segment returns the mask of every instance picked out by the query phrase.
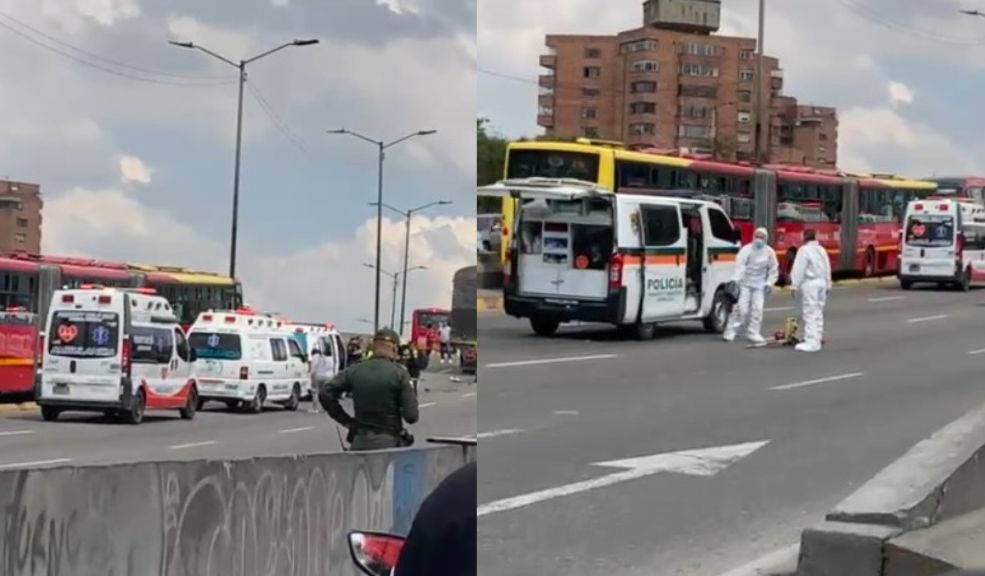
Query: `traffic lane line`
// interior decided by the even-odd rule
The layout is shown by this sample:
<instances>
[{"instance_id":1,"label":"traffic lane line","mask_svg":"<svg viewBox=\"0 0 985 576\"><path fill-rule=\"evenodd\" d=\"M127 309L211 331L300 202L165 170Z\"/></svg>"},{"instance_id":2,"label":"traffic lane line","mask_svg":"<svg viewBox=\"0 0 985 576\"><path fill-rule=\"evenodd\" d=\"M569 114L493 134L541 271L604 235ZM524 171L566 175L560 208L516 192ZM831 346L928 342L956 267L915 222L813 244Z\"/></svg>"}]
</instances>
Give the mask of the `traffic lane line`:
<instances>
[{"instance_id":1,"label":"traffic lane line","mask_svg":"<svg viewBox=\"0 0 985 576\"><path fill-rule=\"evenodd\" d=\"M615 354L598 354L594 355L564 357L548 358L519 361L493 363L484 365L484 368L503 368L514 367L533 366L562 363L581 362L586 361L615 359L619 356Z\"/></svg>"},{"instance_id":2,"label":"traffic lane line","mask_svg":"<svg viewBox=\"0 0 985 576\"><path fill-rule=\"evenodd\" d=\"M461 395L461 398L468 398L476 396L478 394L475 392L471 392L469 393L465 393Z\"/></svg>"},{"instance_id":3,"label":"traffic lane line","mask_svg":"<svg viewBox=\"0 0 985 576\"><path fill-rule=\"evenodd\" d=\"M173 445L169 448L173 450L178 450L215 445L219 442L212 440L206 441L192 443Z\"/></svg>"},{"instance_id":4,"label":"traffic lane line","mask_svg":"<svg viewBox=\"0 0 985 576\"><path fill-rule=\"evenodd\" d=\"M21 468L32 468L67 463L73 460L69 458L59 458L57 459L43 460L4 464L0 464L0 470L5 470Z\"/></svg>"},{"instance_id":5,"label":"traffic lane line","mask_svg":"<svg viewBox=\"0 0 985 576\"><path fill-rule=\"evenodd\" d=\"M521 429L503 429L501 430L497 430L479 433L475 435L476 439L485 439L518 434L525 432Z\"/></svg>"},{"instance_id":6,"label":"traffic lane line","mask_svg":"<svg viewBox=\"0 0 985 576\"><path fill-rule=\"evenodd\" d=\"M289 434L301 432L308 431L316 429L316 426L304 426L306 427L291 428L287 429L279 430L278 434Z\"/></svg>"},{"instance_id":7,"label":"traffic lane line","mask_svg":"<svg viewBox=\"0 0 985 576\"><path fill-rule=\"evenodd\" d=\"M979 349L977 350L968 351L967 353L969 355L978 355L985 354L985 349Z\"/></svg>"},{"instance_id":8,"label":"traffic lane line","mask_svg":"<svg viewBox=\"0 0 985 576\"><path fill-rule=\"evenodd\" d=\"M905 296L888 296L886 297L870 298L866 301L872 303L877 303L895 301L901 300L905 299Z\"/></svg>"},{"instance_id":9,"label":"traffic lane line","mask_svg":"<svg viewBox=\"0 0 985 576\"><path fill-rule=\"evenodd\" d=\"M935 315L908 319L906 322L910 324L920 323L933 321L945 319L949 317L948 313Z\"/></svg>"},{"instance_id":10,"label":"traffic lane line","mask_svg":"<svg viewBox=\"0 0 985 576\"><path fill-rule=\"evenodd\" d=\"M855 373L850 373L826 377L772 387L769 390L781 391L805 387L823 383L859 378L865 374L865 372L853 372Z\"/></svg>"},{"instance_id":11,"label":"traffic lane line","mask_svg":"<svg viewBox=\"0 0 985 576\"><path fill-rule=\"evenodd\" d=\"M0 432L0 437L17 436L34 434L35 430L15 430L13 431L8 431Z\"/></svg>"},{"instance_id":12,"label":"traffic lane line","mask_svg":"<svg viewBox=\"0 0 985 576\"><path fill-rule=\"evenodd\" d=\"M438 402L426 402L428 403L419 404L418 408L420 409L423 408L427 408L435 406Z\"/></svg>"}]
</instances>

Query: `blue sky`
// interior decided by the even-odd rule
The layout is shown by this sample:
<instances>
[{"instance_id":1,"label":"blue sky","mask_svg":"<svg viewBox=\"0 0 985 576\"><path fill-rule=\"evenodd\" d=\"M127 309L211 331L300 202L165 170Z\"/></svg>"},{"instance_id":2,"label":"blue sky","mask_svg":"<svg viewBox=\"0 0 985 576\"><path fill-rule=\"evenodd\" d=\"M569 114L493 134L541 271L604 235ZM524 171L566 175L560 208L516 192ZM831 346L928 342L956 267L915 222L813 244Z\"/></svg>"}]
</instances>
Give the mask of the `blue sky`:
<instances>
[{"instance_id":1,"label":"blue sky","mask_svg":"<svg viewBox=\"0 0 985 576\"><path fill-rule=\"evenodd\" d=\"M985 144L980 96L985 89L985 19L961 15L958 9L985 9L985 0L825 0L769 0L767 4L765 52L779 58L785 73L785 92L804 102L836 106L839 110L839 164L846 169L887 171L916 176L949 173L985 172ZM642 10L639 0L608 0L604 10L591 0L499 0L482 4L479 27L479 69L533 79L540 73L536 57L543 52L546 33L610 34L641 26ZM478 111L503 133L512 136L536 134L536 84L500 78L479 72ZM724 0L722 34L756 36L757 0Z\"/></svg>"},{"instance_id":2,"label":"blue sky","mask_svg":"<svg viewBox=\"0 0 985 576\"><path fill-rule=\"evenodd\" d=\"M221 271L227 270L236 102L235 70L194 51L168 46L168 39L191 40L237 61L296 38L320 38L318 47L290 48L250 65L246 97L241 199L239 269L249 303L304 319L330 320L351 328L372 315L372 272L361 267L373 258L376 175L376 148L359 140L324 133L342 126L387 141L421 129L437 129L438 134L402 143L388 153L385 177L387 202L406 209L438 199L455 202L414 219L411 263L429 266L410 283L408 307L449 305L452 273L474 259L475 0L247 0L202 2L194 0L0 0L0 122L6 129L0 145L0 177L40 183L45 197L44 244L45 252L198 267ZM403 222L390 214L384 222L384 268L398 271L403 251Z\"/></svg>"}]
</instances>

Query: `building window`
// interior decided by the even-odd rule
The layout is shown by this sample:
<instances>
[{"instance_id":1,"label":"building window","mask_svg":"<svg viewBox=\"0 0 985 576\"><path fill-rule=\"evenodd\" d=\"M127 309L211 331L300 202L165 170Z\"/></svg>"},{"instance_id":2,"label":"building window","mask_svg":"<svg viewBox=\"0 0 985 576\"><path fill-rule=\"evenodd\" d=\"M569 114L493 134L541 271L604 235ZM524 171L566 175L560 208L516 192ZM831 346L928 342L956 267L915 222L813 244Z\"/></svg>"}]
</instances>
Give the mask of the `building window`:
<instances>
[{"instance_id":1,"label":"building window","mask_svg":"<svg viewBox=\"0 0 985 576\"><path fill-rule=\"evenodd\" d=\"M679 91L679 95L683 97L712 98L717 97L717 86L684 85L681 85Z\"/></svg>"},{"instance_id":2,"label":"building window","mask_svg":"<svg viewBox=\"0 0 985 576\"><path fill-rule=\"evenodd\" d=\"M745 90L741 90L737 92L738 97L738 101L744 103L748 103L752 101L752 95L751 91Z\"/></svg>"},{"instance_id":3,"label":"building window","mask_svg":"<svg viewBox=\"0 0 985 576\"><path fill-rule=\"evenodd\" d=\"M746 124L751 122L751 112L741 111L737 114L739 123Z\"/></svg>"},{"instance_id":4,"label":"building window","mask_svg":"<svg viewBox=\"0 0 985 576\"><path fill-rule=\"evenodd\" d=\"M553 116L553 108L548 106L538 106L538 115L543 116Z\"/></svg>"},{"instance_id":5,"label":"building window","mask_svg":"<svg viewBox=\"0 0 985 576\"><path fill-rule=\"evenodd\" d=\"M583 126L581 129L581 133L583 137L590 138L599 138L599 131L597 127L587 126Z\"/></svg>"},{"instance_id":6,"label":"building window","mask_svg":"<svg viewBox=\"0 0 985 576\"><path fill-rule=\"evenodd\" d=\"M711 134L711 128L707 126L697 126L681 125L679 128L679 136L685 138L708 138Z\"/></svg>"},{"instance_id":7,"label":"building window","mask_svg":"<svg viewBox=\"0 0 985 576\"><path fill-rule=\"evenodd\" d=\"M21 228L25 228L28 226L29 222L27 218L17 217L16 222L17 226Z\"/></svg>"},{"instance_id":8,"label":"building window","mask_svg":"<svg viewBox=\"0 0 985 576\"><path fill-rule=\"evenodd\" d=\"M689 54L699 56L718 56L722 54L722 47L708 44L692 43L678 44L678 54Z\"/></svg>"},{"instance_id":9,"label":"building window","mask_svg":"<svg viewBox=\"0 0 985 576\"><path fill-rule=\"evenodd\" d=\"M822 141L826 141L828 140L828 136L827 134L822 132L822 133L819 134L819 140Z\"/></svg>"},{"instance_id":10,"label":"building window","mask_svg":"<svg viewBox=\"0 0 985 576\"><path fill-rule=\"evenodd\" d=\"M601 92L598 87L582 87L582 96L586 98L598 98Z\"/></svg>"},{"instance_id":11,"label":"building window","mask_svg":"<svg viewBox=\"0 0 985 576\"><path fill-rule=\"evenodd\" d=\"M705 77L719 77L719 69L716 67L707 66L698 64L685 63L681 65L681 74L688 76Z\"/></svg>"},{"instance_id":12,"label":"building window","mask_svg":"<svg viewBox=\"0 0 985 576\"><path fill-rule=\"evenodd\" d=\"M656 104L651 102L634 102L630 104L630 112L635 115L640 114L656 114Z\"/></svg>"},{"instance_id":13,"label":"building window","mask_svg":"<svg viewBox=\"0 0 985 576\"><path fill-rule=\"evenodd\" d=\"M27 237L25 233L16 233L15 235L15 239L18 244L25 244L27 239Z\"/></svg>"},{"instance_id":14,"label":"building window","mask_svg":"<svg viewBox=\"0 0 985 576\"><path fill-rule=\"evenodd\" d=\"M591 66L589 67L584 67L583 72L583 76L586 78L596 78L600 77L600 67Z\"/></svg>"},{"instance_id":15,"label":"building window","mask_svg":"<svg viewBox=\"0 0 985 576\"><path fill-rule=\"evenodd\" d=\"M601 57L601 49L594 47L586 47L584 51L584 57L587 59L597 59Z\"/></svg>"},{"instance_id":16,"label":"building window","mask_svg":"<svg viewBox=\"0 0 985 576\"><path fill-rule=\"evenodd\" d=\"M709 118L711 115L711 108L704 106L696 106L690 105L681 107L681 116L687 118Z\"/></svg>"},{"instance_id":17,"label":"building window","mask_svg":"<svg viewBox=\"0 0 985 576\"><path fill-rule=\"evenodd\" d=\"M655 132L655 124L651 123L635 123L629 125L630 133L634 135L653 135Z\"/></svg>"},{"instance_id":18,"label":"building window","mask_svg":"<svg viewBox=\"0 0 985 576\"><path fill-rule=\"evenodd\" d=\"M818 153L822 155L826 154L826 147L824 146L819 146L818 149Z\"/></svg>"},{"instance_id":19,"label":"building window","mask_svg":"<svg viewBox=\"0 0 985 576\"><path fill-rule=\"evenodd\" d=\"M582 110L582 118L587 119L598 119L598 109L594 107L583 107Z\"/></svg>"},{"instance_id":20,"label":"building window","mask_svg":"<svg viewBox=\"0 0 985 576\"><path fill-rule=\"evenodd\" d=\"M657 41L650 39L643 39L622 44L620 50L622 54L637 52L653 50L657 48Z\"/></svg>"},{"instance_id":21,"label":"building window","mask_svg":"<svg viewBox=\"0 0 985 576\"><path fill-rule=\"evenodd\" d=\"M652 81L639 81L631 83L630 88L630 93L652 93L656 92L657 86L656 82Z\"/></svg>"},{"instance_id":22,"label":"building window","mask_svg":"<svg viewBox=\"0 0 985 576\"><path fill-rule=\"evenodd\" d=\"M755 55L753 50L741 50L740 54L740 58L743 60L751 60L753 59Z\"/></svg>"},{"instance_id":23,"label":"building window","mask_svg":"<svg viewBox=\"0 0 985 576\"><path fill-rule=\"evenodd\" d=\"M742 69L739 74L740 81L752 81L754 78L754 73L752 70L748 70Z\"/></svg>"},{"instance_id":24,"label":"building window","mask_svg":"<svg viewBox=\"0 0 985 576\"><path fill-rule=\"evenodd\" d=\"M750 143L751 141L751 136L749 133L745 133L739 132L741 133L737 133L737 141L740 143Z\"/></svg>"},{"instance_id":25,"label":"building window","mask_svg":"<svg viewBox=\"0 0 985 576\"><path fill-rule=\"evenodd\" d=\"M659 64L657 61L649 60L643 60L632 63L632 70L634 73L655 72L659 71Z\"/></svg>"}]
</instances>

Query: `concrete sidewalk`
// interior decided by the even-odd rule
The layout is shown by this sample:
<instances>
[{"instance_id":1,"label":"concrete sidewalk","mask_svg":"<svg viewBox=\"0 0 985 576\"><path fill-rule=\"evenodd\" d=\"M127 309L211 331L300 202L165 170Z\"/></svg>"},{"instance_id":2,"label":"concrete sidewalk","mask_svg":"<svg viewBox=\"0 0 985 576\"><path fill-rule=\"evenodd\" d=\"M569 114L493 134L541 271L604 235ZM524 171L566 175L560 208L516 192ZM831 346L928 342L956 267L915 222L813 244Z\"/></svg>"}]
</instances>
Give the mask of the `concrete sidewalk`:
<instances>
[{"instance_id":1,"label":"concrete sidewalk","mask_svg":"<svg viewBox=\"0 0 985 576\"><path fill-rule=\"evenodd\" d=\"M503 310L503 296L501 290L479 290L477 298L477 308L479 312L494 312ZM895 276L884 276L880 277L861 279L846 279L834 281L835 287L849 287L863 285L868 285L889 283L898 281ZM774 291L782 293L791 291L788 285L780 287L776 287Z\"/></svg>"},{"instance_id":2,"label":"concrete sidewalk","mask_svg":"<svg viewBox=\"0 0 985 576\"><path fill-rule=\"evenodd\" d=\"M23 412L32 412L38 410L38 406L33 402L26 402L22 403L0 403L0 414Z\"/></svg>"}]
</instances>

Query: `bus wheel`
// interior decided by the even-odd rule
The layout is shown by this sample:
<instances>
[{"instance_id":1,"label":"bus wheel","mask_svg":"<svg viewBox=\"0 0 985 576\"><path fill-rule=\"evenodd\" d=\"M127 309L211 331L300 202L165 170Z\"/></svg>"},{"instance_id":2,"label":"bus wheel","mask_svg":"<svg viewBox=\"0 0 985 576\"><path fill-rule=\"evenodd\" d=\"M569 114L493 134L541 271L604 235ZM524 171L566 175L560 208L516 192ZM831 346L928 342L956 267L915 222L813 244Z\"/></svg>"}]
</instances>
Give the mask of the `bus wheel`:
<instances>
[{"instance_id":1,"label":"bus wheel","mask_svg":"<svg viewBox=\"0 0 985 576\"><path fill-rule=\"evenodd\" d=\"M875 274L875 267L876 265L875 260L876 256L873 247L870 246L866 248L863 272L864 278L872 278Z\"/></svg>"},{"instance_id":2,"label":"bus wheel","mask_svg":"<svg viewBox=\"0 0 985 576\"><path fill-rule=\"evenodd\" d=\"M959 287L961 291L966 292L970 290L971 286L971 275L970 268L966 268L963 274L960 282Z\"/></svg>"},{"instance_id":3,"label":"bus wheel","mask_svg":"<svg viewBox=\"0 0 985 576\"><path fill-rule=\"evenodd\" d=\"M41 406L41 412L43 420L51 422L57 420L59 416L61 411L57 408L52 406Z\"/></svg>"},{"instance_id":4,"label":"bus wheel","mask_svg":"<svg viewBox=\"0 0 985 576\"><path fill-rule=\"evenodd\" d=\"M195 416L200 402L198 398L197 390L194 386L190 389L187 401L186 406L180 410L180 417L185 420L192 420Z\"/></svg>"},{"instance_id":5,"label":"bus wheel","mask_svg":"<svg viewBox=\"0 0 985 576\"><path fill-rule=\"evenodd\" d=\"M727 326L731 311L731 303L724 290L719 289L716 293L711 310L708 316L704 318L703 322L705 330L711 333L720 334L724 332Z\"/></svg>"},{"instance_id":6,"label":"bus wheel","mask_svg":"<svg viewBox=\"0 0 985 576\"><path fill-rule=\"evenodd\" d=\"M535 316L530 319L531 327L537 336L548 337L553 337L559 329L560 323L558 319L547 316Z\"/></svg>"}]
</instances>

